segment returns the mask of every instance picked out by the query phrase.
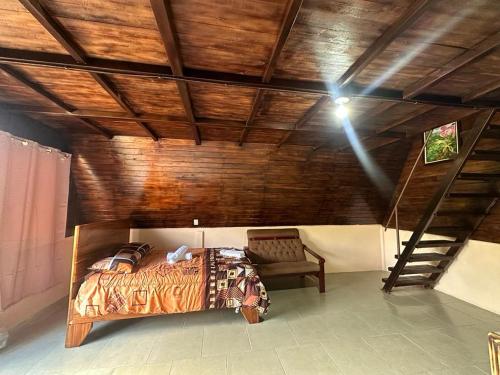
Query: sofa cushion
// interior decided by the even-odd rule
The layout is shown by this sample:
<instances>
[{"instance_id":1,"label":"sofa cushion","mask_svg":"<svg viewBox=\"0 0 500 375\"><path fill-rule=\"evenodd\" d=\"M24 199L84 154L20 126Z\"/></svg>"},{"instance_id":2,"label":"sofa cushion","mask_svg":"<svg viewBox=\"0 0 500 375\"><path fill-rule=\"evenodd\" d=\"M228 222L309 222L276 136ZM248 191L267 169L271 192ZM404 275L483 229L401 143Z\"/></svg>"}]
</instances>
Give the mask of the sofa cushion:
<instances>
[{"instance_id":1,"label":"sofa cushion","mask_svg":"<svg viewBox=\"0 0 500 375\"><path fill-rule=\"evenodd\" d=\"M320 267L317 263L306 261L300 261L298 262L284 262L265 264L257 265L257 271L259 275L264 278L271 276L275 276L291 274L299 274L313 272L320 272Z\"/></svg>"},{"instance_id":2,"label":"sofa cushion","mask_svg":"<svg viewBox=\"0 0 500 375\"><path fill-rule=\"evenodd\" d=\"M247 254L253 263L264 264L284 262L306 261L302 243L300 239L298 230L294 228L286 229L270 229L248 230L248 249Z\"/></svg>"}]
</instances>

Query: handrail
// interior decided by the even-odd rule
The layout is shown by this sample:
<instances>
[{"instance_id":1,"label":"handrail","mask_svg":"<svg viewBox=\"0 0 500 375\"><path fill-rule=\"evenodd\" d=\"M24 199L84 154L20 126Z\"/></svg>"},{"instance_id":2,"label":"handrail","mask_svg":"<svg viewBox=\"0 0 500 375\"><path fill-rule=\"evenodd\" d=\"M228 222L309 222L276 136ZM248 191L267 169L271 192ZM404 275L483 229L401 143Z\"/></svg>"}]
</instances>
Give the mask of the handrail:
<instances>
[{"instance_id":1,"label":"handrail","mask_svg":"<svg viewBox=\"0 0 500 375\"><path fill-rule=\"evenodd\" d=\"M425 140L423 145L413 165L409 175L405 182L405 183L394 205L390 215L385 225L384 229L385 231L387 230L392 218L397 210L399 202L400 202L407 187L412 176L421 157L430 138L432 131L430 131L429 134Z\"/></svg>"}]
</instances>

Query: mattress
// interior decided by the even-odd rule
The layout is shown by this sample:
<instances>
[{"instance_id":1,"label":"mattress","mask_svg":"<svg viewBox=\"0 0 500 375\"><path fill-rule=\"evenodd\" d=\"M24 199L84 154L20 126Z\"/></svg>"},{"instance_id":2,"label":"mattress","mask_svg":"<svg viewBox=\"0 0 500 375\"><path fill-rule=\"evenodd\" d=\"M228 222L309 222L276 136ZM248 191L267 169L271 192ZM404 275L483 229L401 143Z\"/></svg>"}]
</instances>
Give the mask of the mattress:
<instances>
[{"instance_id":1,"label":"mattress","mask_svg":"<svg viewBox=\"0 0 500 375\"><path fill-rule=\"evenodd\" d=\"M253 266L247 258L238 259L221 256L219 249L191 249L193 260L181 261L171 265L166 262L166 251L153 251L142 260L135 272L129 274L101 272L90 272L80 287L75 302L75 311L85 317L99 317L111 314L166 314L215 309L248 307L257 309L261 313L265 313L270 303L266 290Z\"/></svg>"}]
</instances>

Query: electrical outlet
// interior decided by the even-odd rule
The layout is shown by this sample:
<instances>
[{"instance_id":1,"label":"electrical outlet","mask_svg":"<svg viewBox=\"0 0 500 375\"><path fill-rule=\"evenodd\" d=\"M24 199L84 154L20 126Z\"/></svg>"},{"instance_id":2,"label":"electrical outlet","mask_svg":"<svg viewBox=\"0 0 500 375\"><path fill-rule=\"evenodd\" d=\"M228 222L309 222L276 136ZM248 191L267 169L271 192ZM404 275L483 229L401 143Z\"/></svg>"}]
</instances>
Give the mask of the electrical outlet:
<instances>
[{"instance_id":1,"label":"electrical outlet","mask_svg":"<svg viewBox=\"0 0 500 375\"><path fill-rule=\"evenodd\" d=\"M193 224L194 226L198 226L199 224L199 223L198 219L193 219Z\"/></svg>"}]
</instances>

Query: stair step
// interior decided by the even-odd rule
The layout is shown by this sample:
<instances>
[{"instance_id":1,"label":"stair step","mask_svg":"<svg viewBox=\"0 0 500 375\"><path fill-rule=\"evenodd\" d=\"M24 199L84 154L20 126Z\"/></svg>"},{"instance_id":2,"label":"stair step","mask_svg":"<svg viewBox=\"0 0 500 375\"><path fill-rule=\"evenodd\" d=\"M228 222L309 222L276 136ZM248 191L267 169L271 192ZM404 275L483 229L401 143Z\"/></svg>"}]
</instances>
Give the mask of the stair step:
<instances>
[{"instance_id":1,"label":"stair step","mask_svg":"<svg viewBox=\"0 0 500 375\"><path fill-rule=\"evenodd\" d=\"M500 161L500 151L480 150L475 150L469 155L468 160L491 161Z\"/></svg>"},{"instance_id":2,"label":"stair step","mask_svg":"<svg viewBox=\"0 0 500 375\"><path fill-rule=\"evenodd\" d=\"M417 243L415 247L418 248L424 248L443 247L456 247L464 245L464 242L455 241L443 240L422 240ZM408 241L403 241L402 243L405 247L408 243Z\"/></svg>"},{"instance_id":3,"label":"stair step","mask_svg":"<svg viewBox=\"0 0 500 375\"><path fill-rule=\"evenodd\" d=\"M488 198L496 198L500 197L500 192L488 192L484 193L472 192L457 192L455 193L450 193L448 194L448 198L481 198L479 199Z\"/></svg>"},{"instance_id":4,"label":"stair step","mask_svg":"<svg viewBox=\"0 0 500 375\"><path fill-rule=\"evenodd\" d=\"M426 277L420 276L406 276L404 277L399 277L396 282L394 286L397 287L402 286L423 285L432 285L434 281ZM382 281L385 282L387 281L387 278L383 278Z\"/></svg>"},{"instance_id":5,"label":"stair step","mask_svg":"<svg viewBox=\"0 0 500 375\"><path fill-rule=\"evenodd\" d=\"M419 265L415 266L405 266L405 267L401 272L401 274L425 274L430 273L435 274L444 272L442 271L444 270L440 268L435 266L427 265ZM393 271L394 267L388 267L389 271Z\"/></svg>"},{"instance_id":6,"label":"stair step","mask_svg":"<svg viewBox=\"0 0 500 375\"><path fill-rule=\"evenodd\" d=\"M482 135L482 138L496 139L500 139L500 128L498 127L491 127L491 128L484 131Z\"/></svg>"},{"instance_id":7,"label":"stair step","mask_svg":"<svg viewBox=\"0 0 500 375\"><path fill-rule=\"evenodd\" d=\"M409 261L410 262L415 262L434 261L441 261L452 260L453 256L448 255L439 253L435 253L433 252L431 253L415 253L410 256ZM400 258L397 256L396 254L396 258Z\"/></svg>"},{"instance_id":8,"label":"stair step","mask_svg":"<svg viewBox=\"0 0 500 375\"><path fill-rule=\"evenodd\" d=\"M486 180L484 181L500 180L500 173L463 173L459 174L458 179L463 180Z\"/></svg>"},{"instance_id":9,"label":"stair step","mask_svg":"<svg viewBox=\"0 0 500 375\"><path fill-rule=\"evenodd\" d=\"M429 227L426 231L426 232L443 234L458 234L471 232L472 228L468 226L432 226L434 227Z\"/></svg>"},{"instance_id":10,"label":"stair step","mask_svg":"<svg viewBox=\"0 0 500 375\"><path fill-rule=\"evenodd\" d=\"M441 211L437 211L435 215L438 216L458 216L456 215L463 216L479 216L486 215L485 211L479 210L439 210Z\"/></svg>"}]
</instances>

